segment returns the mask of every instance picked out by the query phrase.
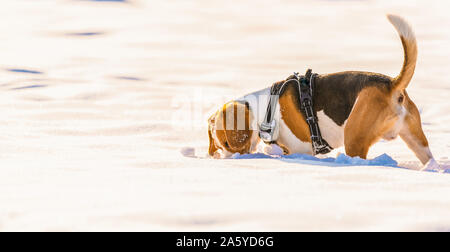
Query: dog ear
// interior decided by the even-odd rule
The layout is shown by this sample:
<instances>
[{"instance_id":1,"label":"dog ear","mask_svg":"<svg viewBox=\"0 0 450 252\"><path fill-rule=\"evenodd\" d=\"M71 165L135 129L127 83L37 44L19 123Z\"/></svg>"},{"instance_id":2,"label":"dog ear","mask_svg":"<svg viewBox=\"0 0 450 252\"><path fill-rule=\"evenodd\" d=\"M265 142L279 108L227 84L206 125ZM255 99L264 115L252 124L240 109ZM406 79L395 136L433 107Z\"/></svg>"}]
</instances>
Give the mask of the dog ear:
<instances>
[{"instance_id":1,"label":"dog ear","mask_svg":"<svg viewBox=\"0 0 450 252\"><path fill-rule=\"evenodd\" d=\"M214 156L215 152L218 150L215 144L214 139L213 139L211 130L208 130L209 140L209 150L208 152L210 156Z\"/></svg>"},{"instance_id":2,"label":"dog ear","mask_svg":"<svg viewBox=\"0 0 450 252\"><path fill-rule=\"evenodd\" d=\"M210 156L214 156L215 152L219 149L217 147L214 139L213 136L212 128L215 127L215 118L217 114L215 112L215 114L211 116L208 120L208 127L209 145L209 150L208 152Z\"/></svg>"},{"instance_id":3,"label":"dog ear","mask_svg":"<svg viewBox=\"0 0 450 252\"><path fill-rule=\"evenodd\" d=\"M254 132L250 129L250 125L251 115L248 107L244 104L238 102L234 102L228 104L224 106L223 112L223 119L222 123L225 135L226 141L224 144L225 148L234 153L249 153L251 146L251 139Z\"/></svg>"}]
</instances>

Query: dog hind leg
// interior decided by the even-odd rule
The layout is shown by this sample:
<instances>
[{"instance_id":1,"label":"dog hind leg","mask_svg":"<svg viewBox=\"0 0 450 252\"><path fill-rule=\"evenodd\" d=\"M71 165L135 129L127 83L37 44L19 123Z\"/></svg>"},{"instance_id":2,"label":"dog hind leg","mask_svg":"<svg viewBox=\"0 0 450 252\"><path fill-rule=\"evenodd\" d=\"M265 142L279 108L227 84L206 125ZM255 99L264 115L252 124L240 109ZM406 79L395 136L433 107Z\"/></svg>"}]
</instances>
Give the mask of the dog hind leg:
<instances>
[{"instance_id":1,"label":"dog hind leg","mask_svg":"<svg viewBox=\"0 0 450 252\"><path fill-rule=\"evenodd\" d=\"M344 141L346 152L346 154L352 157L358 157L366 159L370 147L377 141L378 141L385 131L388 126L393 123L386 120L389 116L388 110L384 109L387 107L387 102L382 91L376 88L366 88L360 93L346 124L344 131Z\"/></svg>"},{"instance_id":2,"label":"dog hind leg","mask_svg":"<svg viewBox=\"0 0 450 252\"><path fill-rule=\"evenodd\" d=\"M408 113L405 118L405 122L401 131L400 132L400 136L407 145L411 149L424 165L428 163L431 160L433 160L433 156L429 148L427 139L422 129L421 122L420 114L417 108L406 93L406 101L405 103Z\"/></svg>"}]
</instances>

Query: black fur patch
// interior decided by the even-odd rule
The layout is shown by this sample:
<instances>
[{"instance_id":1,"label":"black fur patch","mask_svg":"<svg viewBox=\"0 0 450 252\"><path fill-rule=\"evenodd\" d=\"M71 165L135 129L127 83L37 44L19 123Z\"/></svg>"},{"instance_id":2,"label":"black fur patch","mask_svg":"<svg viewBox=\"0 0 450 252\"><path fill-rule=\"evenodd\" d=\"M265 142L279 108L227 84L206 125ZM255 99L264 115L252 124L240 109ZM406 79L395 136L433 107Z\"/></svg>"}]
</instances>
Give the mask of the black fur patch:
<instances>
[{"instance_id":1,"label":"black fur patch","mask_svg":"<svg viewBox=\"0 0 450 252\"><path fill-rule=\"evenodd\" d=\"M377 87L387 92L390 92L393 78L381 74L366 72L362 72L348 71L325 75L320 75L316 77L315 81L313 103L314 101L314 112L316 113L323 110L325 114L333 120L337 125L342 126L348 118L355 103L357 97L362 90L367 87ZM284 91L288 89L294 88L293 93L298 97L295 100L295 104L299 111L302 112L300 104L299 94L297 85L293 83L286 87ZM277 83L274 85L280 85L285 82L283 81Z\"/></svg>"},{"instance_id":2,"label":"black fur patch","mask_svg":"<svg viewBox=\"0 0 450 252\"><path fill-rule=\"evenodd\" d=\"M327 75L321 75L316 78L314 94L314 109L316 112L321 110L337 124L341 127L349 116L359 94L365 87L376 87L387 92L391 91L392 78L381 74L365 72L343 72Z\"/></svg>"}]
</instances>

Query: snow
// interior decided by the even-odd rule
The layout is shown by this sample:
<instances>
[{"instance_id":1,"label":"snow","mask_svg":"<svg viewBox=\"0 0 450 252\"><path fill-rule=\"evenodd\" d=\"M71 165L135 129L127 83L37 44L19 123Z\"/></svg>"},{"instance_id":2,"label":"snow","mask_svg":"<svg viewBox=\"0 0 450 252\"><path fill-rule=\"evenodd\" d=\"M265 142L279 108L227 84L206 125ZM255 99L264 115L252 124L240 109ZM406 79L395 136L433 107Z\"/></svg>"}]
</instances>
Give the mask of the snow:
<instances>
[{"instance_id":1,"label":"snow","mask_svg":"<svg viewBox=\"0 0 450 252\"><path fill-rule=\"evenodd\" d=\"M449 60L450 20L447 1L276 1L272 0L235 2L227 1L143 1L6 0L1 2L0 47L0 231L359 231L450 231L450 164L449 155L450 139ZM226 101L266 87L294 72L304 72L308 67L319 73L353 70L380 72L394 77L400 70L403 59L401 43L394 29L385 17L386 12L400 14L412 24L418 39L419 59L417 71L407 91L421 111L424 130L439 167L431 163L428 173L400 138L392 142L381 141L371 148L368 161L346 157L342 148L324 157L301 155L284 156L276 149L269 150L272 156L260 154L220 160L207 157L208 139L206 122L209 115Z\"/></svg>"},{"instance_id":2,"label":"snow","mask_svg":"<svg viewBox=\"0 0 450 252\"><path fill-rule=\"evenodd\" d=\"M189 147L184 147L186 148L182 148L180 152L181 152L183 156L188 157L195 157L195 152L196 154L195 148Z\"/></svg>"},{"instance_id":3,"label":"snow","mask_svg":"<svg viewBox=\"0 0 450 252\"><path fill-rule=\"evenodd\" d=\"M394 160L388 155L384 154L376 158L367 160L356 157L353 158L341 153L337 158L318 158L310 155L304 154L294 154L282 156L275 156L258 153L256 154L252 154L236 155L232 157L235 159L248 159L271 158L278 159L282 161L299 163L300 164L309 164L323 166L382 166L397 167L398 163Z\"/></svg>"},{"instance_id":4,"label":"snow","mask_svg":"<svg viewBox=\"0 0 450 252\"><path fill-rule=\"evenodd\" d=\"M335 158L328 157L324 158L320 158L313 156L305 154L277 155L270 155L262 153L246 154L240 154L238 153L234 155L233 154L232 159L276 159L281 161L302 164L314 165L323 166L380 166L400 168L407 169L406 167L402 167L398 166L398 162L388 155L384 154L372 159L362 159L358 157L350 157L344 154L340 154ZM450 166L446 165L440 165L436 163L426 169L422 169L422 171L431 172L446 173L450 173ZM186 151L182 151L186 157L193 157L195 156L189 153L196 153L191 147L188 152Z\"/></svg>"}]
</instances>

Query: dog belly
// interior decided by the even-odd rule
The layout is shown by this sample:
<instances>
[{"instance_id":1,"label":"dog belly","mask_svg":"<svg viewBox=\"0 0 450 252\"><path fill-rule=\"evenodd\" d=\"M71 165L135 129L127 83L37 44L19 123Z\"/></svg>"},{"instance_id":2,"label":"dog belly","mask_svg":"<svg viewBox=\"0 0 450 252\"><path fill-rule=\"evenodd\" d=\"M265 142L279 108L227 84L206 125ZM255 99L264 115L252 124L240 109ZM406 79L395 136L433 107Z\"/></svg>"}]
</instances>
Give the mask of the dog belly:
<instances>
[{"instance_id":1,"label":"dog belly","mask_svg":"<svg viewBox=\"0 0 450 252\"><path fill-rule=\"evenodd\" d=\"M322 111L319 111L317 114L319 121L319 125L323 138L328 142L330 146L334 148L338 148L344 145L344 133L345 123L341 126L338 125ZM277 141L279 144L285 147L289 150L290 154L294 153L313 154L312 146L310 142L304 142L297 138L281 118L279 125L279 138Z\"/></svg>"},{"instance_id":2,"label":"dog belly","mask_svg":"<svg viewBox=\"0 0 450 252\"><path fill-rule=\"evenodd\" d=\"M279 139L278 137L277 143L285 147L289 150L289 154L298 153L307 154L312 155L313 154L311 142L304 142L297 138L292 132L282 119L280 119L279 124Z\"/></svg>"},{"instance_id":3,"label":"dog belly","mask_svg":"<svg viewBox=\"0 0 450 252\"><path fill-rule=\"evenodd\" d=\"M331 147L336 148L338 148L344 145L344 132L345 126L347 121L346 120L342 126L340 126L334 122L331 118L326 115L323 110L317 112L317 115L320 129L323 139L325 139Z\"/></svg>"}]
</instances>

